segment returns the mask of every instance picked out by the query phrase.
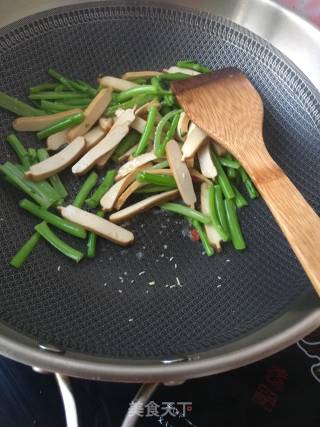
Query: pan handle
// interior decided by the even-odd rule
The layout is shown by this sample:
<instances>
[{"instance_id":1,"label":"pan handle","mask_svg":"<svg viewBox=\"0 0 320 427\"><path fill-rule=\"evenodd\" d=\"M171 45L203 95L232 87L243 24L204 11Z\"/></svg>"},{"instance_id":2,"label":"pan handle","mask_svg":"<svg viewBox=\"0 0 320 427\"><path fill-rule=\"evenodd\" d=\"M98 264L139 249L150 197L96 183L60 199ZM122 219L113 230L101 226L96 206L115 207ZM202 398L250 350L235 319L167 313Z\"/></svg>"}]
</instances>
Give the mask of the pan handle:
<instances>
[{"instance_id":1,"label":"pan handle","mask_svg":"<svg viewBox=\"0 0 320 427\"><path fill-rule=\"evenodd\" d=\"M70 379L66 376L56 373L54 373L58 385L63 402L66 420L66 427L79 427L77 409L75 399L72 391Z\"/></svg>"}]
</instances>

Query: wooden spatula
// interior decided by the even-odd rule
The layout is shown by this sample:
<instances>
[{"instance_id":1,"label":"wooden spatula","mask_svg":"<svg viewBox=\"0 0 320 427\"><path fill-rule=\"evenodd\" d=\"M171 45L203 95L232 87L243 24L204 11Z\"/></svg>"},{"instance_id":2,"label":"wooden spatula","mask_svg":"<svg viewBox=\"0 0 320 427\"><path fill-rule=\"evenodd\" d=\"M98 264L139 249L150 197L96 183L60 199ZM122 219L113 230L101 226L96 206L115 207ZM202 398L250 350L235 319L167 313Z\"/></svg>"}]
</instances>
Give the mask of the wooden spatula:
<instances>
[{"instance_id":1,"label":"wooden spatula","mask_svg":"<svg viewBox=\"0 0 320 427\"><path fill-rule=\"evenodd\" d=\"M173 83L172 87L182 107L191 120L217 142L223 146L237 158L248 172L282 230L292 248L317 292L320 296L320 219L303 197L281 168L274 162L267 150L263 138L263 104L260 96L246 76L236 69L227 69L219 71L201 75Z\"/></svg>"}]
</instances>

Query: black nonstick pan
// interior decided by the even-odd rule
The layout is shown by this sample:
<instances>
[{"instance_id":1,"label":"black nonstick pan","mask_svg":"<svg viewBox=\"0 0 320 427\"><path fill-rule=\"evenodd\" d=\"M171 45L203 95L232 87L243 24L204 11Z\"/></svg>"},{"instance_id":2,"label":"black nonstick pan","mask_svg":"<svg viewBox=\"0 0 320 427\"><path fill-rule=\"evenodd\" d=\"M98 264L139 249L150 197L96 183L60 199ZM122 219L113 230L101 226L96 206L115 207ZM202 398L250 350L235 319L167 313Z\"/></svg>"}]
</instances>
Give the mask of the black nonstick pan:
<instances>
[{"instance_id":1,"label":"black nonstick pan","mask_svg":"<svg viewBox=\"0 0 320 427\"><path fill-rule=\"evenodd\" d=\"M309 282L263 201L258 199L240 213L248 250L238 253L227 246L221 254L208 259L188 236L188 225L178 217L162 213L157 209L140 217L128 226L136 235L136 245L123 249L104 241L99 242L97 258L76 266L42 242L20 271L9 267L9 259L31 234L36 221L17 207L22 194L0 181L0 352L25 363L72 376L123 381L166 381L190 378L231 369L275 352L314 328L320 323L317 298ZM0 31L0 90L24 98L28 87L46 80L49 66L93 83L100 73L118 75L128 70L162 69L183 58L194 59L214 69L236 67L246 73L263 98L265 109L264 134L268 150L317 212L320 208L320 95L305 76L287 59L274 48L248 31L226 20L202 13L166 6L157 7L144 3L101 2L58 9L25 19ZM12 114L0 111L1 163L13 156L3 139L11 132ZM67 173L63 175L72 196L82 183ZM35 145L35 137L26 134L21 137L27 145Z\"/></svg>"}]
</instances>

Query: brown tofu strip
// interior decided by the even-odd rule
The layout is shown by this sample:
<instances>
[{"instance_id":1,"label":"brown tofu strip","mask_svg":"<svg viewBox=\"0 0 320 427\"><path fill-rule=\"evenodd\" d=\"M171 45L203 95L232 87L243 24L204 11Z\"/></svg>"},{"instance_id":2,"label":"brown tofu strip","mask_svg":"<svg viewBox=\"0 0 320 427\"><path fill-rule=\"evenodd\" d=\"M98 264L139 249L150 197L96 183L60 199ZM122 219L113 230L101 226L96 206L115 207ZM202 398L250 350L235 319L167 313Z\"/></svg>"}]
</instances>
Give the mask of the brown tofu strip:
<instances>
[{"instance_id":1,"label":"brown tofu strip","mask_svg":"<svg viewBox=\"0 0 320 427\"><path fill-rule=\"evenodd\" d=\"M193 185L190 173L188 168L182 160L182 156L180 147L178 143L174 140L170 140L166 146L166 152L168 161L180 193L183 200L185 204L193 208L197 199L195 194Z\"/></svg>"},{"instance_id":2,"label":"brown tofu strip","mask_svg":"<svg viewBox=\"0 0 320 427\"><path fill-rule=\"evenodd\" d=\"M62 207L59 209L63 218L67 219L72 222L81 226L88 231L91 231L99 236L115 243L122 246L126 246L134 242L134 237L133 233L126 229L122 227L118 226L111 222L94 214L88 212L78 208L72 205L66 207Z\"/></svg>"},{"instance_id":3,"label":"brown tofu strip","mask_svg":"<svg viewBox=\"0 0 320 427\"><path fill-rule=\"evenodd\" d=\"M75 114L82 112L82 109L73 109L66 111L48 115L27 117L22 117L16 118L13 122L12 126L16 131L27 132L32 131L30 132L35 132L40 131L63 119Z\"/></svg>"},{"instance_id":4,"label":"brown tofu strip","mask_svg":"<svg viewBox=\"0 0 320 427\"><path fill-rule=\"evenodd\" d=\"M167 192L155 195L134 204L117 212L112 214L109 219L112 222L116 223L120 223L128 220L140 213L144 212L149 209L153 207L169 201L179 197L179 190L172 190Z\"/></svg>"}]
</instances>

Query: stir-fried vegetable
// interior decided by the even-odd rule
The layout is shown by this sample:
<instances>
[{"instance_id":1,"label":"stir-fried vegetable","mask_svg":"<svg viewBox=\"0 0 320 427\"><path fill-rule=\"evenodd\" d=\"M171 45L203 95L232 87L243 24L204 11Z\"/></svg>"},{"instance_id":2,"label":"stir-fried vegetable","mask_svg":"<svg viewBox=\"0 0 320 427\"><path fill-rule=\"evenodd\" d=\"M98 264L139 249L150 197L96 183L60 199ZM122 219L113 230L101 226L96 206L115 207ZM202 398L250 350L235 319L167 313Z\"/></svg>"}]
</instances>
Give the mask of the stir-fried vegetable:
<instances>
[{"instance_id":1,"label":"stir-fried vegetable","mask_svg":"<svg viewBox=\"0 0 320 427\"><path fill-rule=\"evenodd\" d=\"M258 198L258 193L248 175L237 160L192 122L181 108L175 96L170 89L171 82L210 71L207 67L191 60L181 60L175 65L161 71L129 71L120 77L112 76L99 77L99 88L94 87L84 81L66 76L51 68L47 72L53 80L30 87L27 95L34 106L29 105L0 91L0 107L19 115L13 122L14 130L24 132L35 132L39 140L46 140L47 149L38 145L25 147L16 135L9 135L6 140L16 155L19 163L7 162L0 166L0 173L9 184L26 194L30 198L19 201L20 208L43 221L35 227L35 231L9 263L16 268L20 268L41 239L54 247L64 255L79 263L85 253L74 248L56 236L49 226L55 227L73 237L86 240L86 258L95 258L97 235L123 247L130 244L135 240L132 232L118 225L157 206L163 210L185 217L201 241L205 255L210 256L221 251L224 243L231 240L235 250L243 250L246 246L236 211L249 203L236 186L240 183L246 190L250 199ZM69 206L63 206L68 193L58 173L70 167L74 175L85 175L82 185ZM136 196L140 198L131 203L127 200ZM57 152L50 155L46 149Z\"/></svg>"}]
</instances>

